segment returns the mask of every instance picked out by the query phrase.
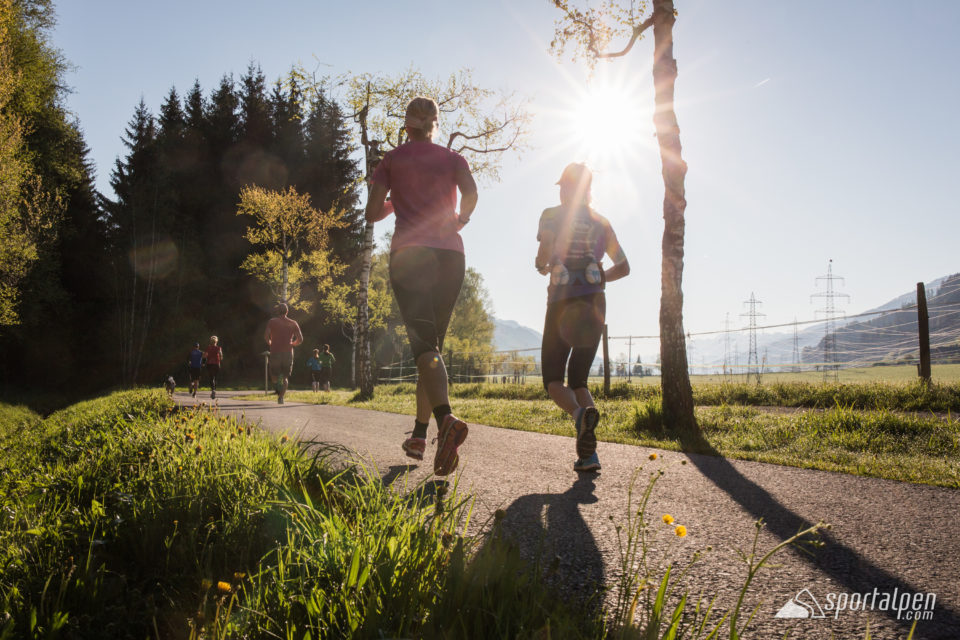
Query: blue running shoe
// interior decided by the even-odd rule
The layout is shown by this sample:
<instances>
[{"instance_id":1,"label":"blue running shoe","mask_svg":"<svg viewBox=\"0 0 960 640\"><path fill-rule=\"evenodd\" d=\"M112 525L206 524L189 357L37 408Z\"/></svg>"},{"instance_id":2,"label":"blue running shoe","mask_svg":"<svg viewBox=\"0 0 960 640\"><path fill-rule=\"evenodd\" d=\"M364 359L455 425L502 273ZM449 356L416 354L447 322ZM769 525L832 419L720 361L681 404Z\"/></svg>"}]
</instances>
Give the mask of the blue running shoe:
<instances>
[{"instance_id":1,"label":"blue running shoe","mask_svg":"<svg viewBox=\"0 0 960 640\"><path fill-rule=\"evenodd\" d=\"M580 472L588 472L599 471L601 467L597 453L595 452L588 457L578 459L574 464L574 470Z\"/></svg>"}]
</instances>

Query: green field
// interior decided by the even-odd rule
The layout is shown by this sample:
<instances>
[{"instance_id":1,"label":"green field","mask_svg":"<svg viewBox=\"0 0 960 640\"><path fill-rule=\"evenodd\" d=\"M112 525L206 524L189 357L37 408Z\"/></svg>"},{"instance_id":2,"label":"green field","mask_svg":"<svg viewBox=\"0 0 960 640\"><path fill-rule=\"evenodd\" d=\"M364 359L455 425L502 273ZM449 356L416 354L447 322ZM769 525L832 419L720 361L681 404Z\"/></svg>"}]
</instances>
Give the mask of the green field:
<instances>
[{"instance_id":1,"label":"green field","mask_svg":"<svg viewBox=\"0 0 960 640\"><path fill-rule=\"evenodd\" d=\"M841 383L902 382L912 382L918 379L917 367L913 365L894 365L847 368L837 370L837 381ZM803 371L799 372L782 372L763 373L760 381L764 384L776 382L795 382L824 383L824 373L820 371ZM748 381L746 373L739 373L726 376L716 374L702 375L695 372L690 375L691 385L705 384L744 383ZM960 382L960 364L941 364L932 366L932 381L938 383L949 383ZM630 384L651 385L660 385L660 376L632 376L629 380ZM541 384L539 377L529 373L524 380L528 384ZM611 384L626 383L627 377L611 376ZM599 376L590 376L590 384L603 384L603 378ZM832 372L827 380L834 381ZM749 380L753 382L752 375Z\"/></svg>"},{"instance_id":2,"label":"green field","mask_svg":"<svg viewBox=\"0 0 960 640\"><path fill-rule=\"evenodd\" d=\"M610 397L602 398L599 387L594 389L603 418L596 436L604 441L715 455L950 487L960 487L960 421L953 416L960 408L960 384L923 386L918 383L869 383L826 385L798 382L763 384L699 384L694 387L697 419L702 433L697 437L675 433L662 423L658 386L616 385ZM451 407L464 420L512 429L573 436L573 421L547 399L542 389L528 385L454 384L451 390ZM287 398L300 402L342 405L412 415L416 406L412 384L378 386L372 400L358 401L353 392L338 390L326 393L291 391Z\"/></svg>"}]
</instances>

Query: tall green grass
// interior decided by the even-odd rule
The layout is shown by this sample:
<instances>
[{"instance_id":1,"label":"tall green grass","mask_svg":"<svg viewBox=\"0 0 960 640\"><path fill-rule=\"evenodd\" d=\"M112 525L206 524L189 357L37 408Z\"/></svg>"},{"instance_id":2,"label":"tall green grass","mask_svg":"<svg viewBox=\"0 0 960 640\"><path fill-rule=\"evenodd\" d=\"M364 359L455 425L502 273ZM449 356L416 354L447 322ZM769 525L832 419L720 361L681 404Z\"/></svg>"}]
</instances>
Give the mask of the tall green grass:
<instances>
[{"instance_id":1,"label":"tall green grass","mask_svg":"<svg viewBox=\"0 0 960 640\"><path fill-rule=\"evenodd\" d=\"M532 571L524 568L506 543L488 544L479 552L462 535L471 504L441 483L393 491L374 474L341 462L347 454L336 448L314 446L310 451L204 407L178 412L160 392L125 392L60 411L44 421L20 410L2 410L3 463L6 471L0 481L0 602L6 616L0 620L0 638L220 637L400 637L472 637L449 629L499 628L503 637L530 637L545 626L563 630L570 637L595 637L601 619L584 614L551 595Z\"/></svg>"},{"instance_id":2,"label":"tall green grass","mask_svg":"<svg viewBox=\"0 0 960 640\"><path fill-rule=\"evenodd\" d=\"M618 527L621 561L618 602L607 610L562 596L550 587L541 563L528 564L499 528L504 513L496 513L485 537L467 538L462 535L472 515L472 501L444 482L431 480L414 486L386 487L377 472L349 462L350 453L333 446L310 447L258 432L249 425L204 407L175 412L161 392L125 392L72 407L45 420L20 408L0 407L3 473L0 479L0 598L0 638L530 638L641 638L648 640L715 638L721 628L730 639L745 637L741 614L751 579L776 550L813 531L804 532L768 553L750 552L737 605L720 613L710 604L689 599L684 569L668 557L653 562L647 503L661 472L652 474L638 509L631 499L625 527ZM686 532L664 518L677 541Z\"/></svg>"}]
</instances>

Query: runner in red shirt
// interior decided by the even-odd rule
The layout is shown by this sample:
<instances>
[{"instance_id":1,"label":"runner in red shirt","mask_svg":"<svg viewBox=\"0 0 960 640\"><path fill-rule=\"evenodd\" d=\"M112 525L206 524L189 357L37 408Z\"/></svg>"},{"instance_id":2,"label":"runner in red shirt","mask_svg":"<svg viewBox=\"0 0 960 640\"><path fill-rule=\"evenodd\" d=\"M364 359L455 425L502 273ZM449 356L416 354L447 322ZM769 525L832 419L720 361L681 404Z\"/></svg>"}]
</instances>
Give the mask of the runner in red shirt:
<instances>
[{"instance_id":1,"label":"runner in red shirt","mask_svg":"<svg viewBox=\"0 0 960 640\"><path fill-rule=\"evenodd\" d=\"M297 322L287 317L289 307L284 303L278 303L275 308L276 316L268 322L264 336L270 350L270 372L272 377L276 379L276 385L278 396L278 404L284 404L284 397L288 387L293 365L293 348L303 343L303 335Z\"/></svg>"},{"instance_id":2,"label":"runner in red shirt","mask_svg":"<svg viewBox=\"0 0 960 640\"><path fill-rule=\"evenodd\" d=\"M434 460L434 472L438 475L451 474L458 465L458 447L467 436L467 425L453 415L449 403L446 368L441 356L445 334L464 278L465 268L463 244L459 232L469 221L477 202L477 188L466 160L457 153L432 142L440 110L430 98L416 97L407 106L405 121L408 141L386 154L373 173L365 218L372 222L384 219L392 210L396 219L390 254L390 281L409 339L418 370L416 418L412 436L403 442L402 447L408 457L423 459L427 426L432 412L438 425L438 445ZM391 196L390 207L383 206L388 192ZM458 189L460 193L460 212L456 207Z\"/></svg>"},{"instance_id":3,"label":"runner in red shirt","mask_svg":"<svg viewBox=\"0 0 960 640\"><path fill-rule=\"evenodd\" d=\"M217 377L219 373L222 362L223 354L222 348L218 344L218 337L214 335L210 337L209 345L206 349L204 355L206 362L206 367L207 373L210 378L211 394L211 399L216 399Z\"/></svg>"}]
</instances>

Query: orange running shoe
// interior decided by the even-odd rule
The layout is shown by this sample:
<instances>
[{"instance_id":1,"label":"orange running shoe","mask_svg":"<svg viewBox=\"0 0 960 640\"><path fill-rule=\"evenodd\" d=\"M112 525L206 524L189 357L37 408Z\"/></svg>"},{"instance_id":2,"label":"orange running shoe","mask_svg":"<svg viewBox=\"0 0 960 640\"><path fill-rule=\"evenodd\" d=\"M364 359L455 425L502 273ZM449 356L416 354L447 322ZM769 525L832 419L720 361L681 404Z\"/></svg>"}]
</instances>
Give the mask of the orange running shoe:
<instances>
[{"instance_id":1,"label":"orange running shoe","mask_svg":"<svg viewBox=\"0 0 960 640\"><path fill-rule=\"evenodd\" d=\"M459 461L458 448L466 439L468 432L467 424L453 415L447 414L439 428L438 435L435 441L439 441L434 460L434 473L441 476L448 475L456 470Z\"/></svg>"},{"instance_id":2,"label":"orange running shoe","mask_svg":"<svg viewBox=\"0 0 960 640\"><path fill-rule=\"evenodd\" d=\"M408 457L418 460L423 460L426 443L425 438L415 438L411 437L404 441L402 445L402 448Z\"/></svg>"}]
</instances>

